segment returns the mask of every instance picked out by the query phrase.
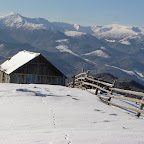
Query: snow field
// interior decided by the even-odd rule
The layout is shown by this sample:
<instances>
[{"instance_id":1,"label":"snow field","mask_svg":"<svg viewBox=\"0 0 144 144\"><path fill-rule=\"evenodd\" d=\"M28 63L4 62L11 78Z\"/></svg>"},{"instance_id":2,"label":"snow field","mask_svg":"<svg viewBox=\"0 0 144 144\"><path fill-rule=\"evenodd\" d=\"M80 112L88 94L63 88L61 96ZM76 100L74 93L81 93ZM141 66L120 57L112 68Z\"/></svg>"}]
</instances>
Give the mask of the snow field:
<instances>
[{"instance_id":1,"label":"snow field","mask_svg":"<svg viewBox=\"0 0 144 144\"><path fill-rule=\"evenodd\" d=\"M73 31L65 31L65 35L72 37L78 37L84 35L85 35L87 34L83 32Z\"/></svg>"},{"instance_id":2,"label":"snow field","mask_svg":"<svg viewBox=\"0 0 144 144\"><path fill-rule=\"evenodd\" d=\"M143 134L144 130L143 126L144 120L140 119L117 108L109 106L102 102L94 95L86 91L74 88L74 89L61 86L43 85L28 85L6 84L0 84L1 89L0 90L0 113L1 117L0 122L0 143L7 144L33 144L37 143L44 144L105 144L119 144L124 143L139 144L144 142Z\"/></svg>"},{"instance_id":3,"label":"snow field","mask_svg":"<svg viewBox=\"0 0 144 144\"><path fill-rule=\"evenodd\" d=\"M66 52L76 56L79 56L73 52L69 49L69 47L67 43L68 43L68 39L62 39L60 40L55 41L58 43L58 46L56 46L56 50L57 49L61 52Z\"/></svg>"},{"instance_id":4,"label":"snow field","mask_svg":"<svg viewBox=\"0 0 144 144\"><path fill-rule=\"evenodd\" d=\"M94 55L105 58L109 58L110 56L105 53L101 50L98 50L88 53L82 55Z\"/></svg>"}]
</instances>

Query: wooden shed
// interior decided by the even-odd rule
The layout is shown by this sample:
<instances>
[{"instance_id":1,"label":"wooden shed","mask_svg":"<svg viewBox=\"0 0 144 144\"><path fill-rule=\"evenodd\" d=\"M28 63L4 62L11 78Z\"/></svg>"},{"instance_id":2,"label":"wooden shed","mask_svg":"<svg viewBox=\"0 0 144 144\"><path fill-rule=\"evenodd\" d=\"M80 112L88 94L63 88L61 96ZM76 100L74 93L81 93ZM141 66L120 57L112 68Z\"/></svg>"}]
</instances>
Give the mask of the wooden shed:
<instances>
[{"instance_id":1,"label":"wooden shed","mask_svg":"<svg viewBox=\"0 0 144 144\"><path fill-rule=\"evenodd\" d=\"M10 58L2 64L0 66L0 83L9 83L28 84L32 83L35 84L48 84L61 85L65 85L65 78L67 77L54 66L45 58L39 53L35 53L27 51L21 51L15 55L11 58Z\"/></svg>"}]
</instances>

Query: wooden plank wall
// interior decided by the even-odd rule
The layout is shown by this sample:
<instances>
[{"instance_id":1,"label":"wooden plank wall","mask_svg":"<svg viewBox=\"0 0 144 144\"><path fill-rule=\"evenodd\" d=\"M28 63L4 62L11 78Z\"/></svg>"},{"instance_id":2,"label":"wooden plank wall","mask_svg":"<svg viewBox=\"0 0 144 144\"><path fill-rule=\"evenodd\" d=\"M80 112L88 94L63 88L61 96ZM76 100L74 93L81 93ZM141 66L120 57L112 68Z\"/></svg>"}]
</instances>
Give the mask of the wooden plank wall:
<instances>
[{"instance_id":1,"label":"wooden plank wall","mask_svg":"<svg viewBox=\"0 0 144 144\"><path fill-rule=\"evenodd\" d=\"M2 71L0 71L0 83L9 83L10 81L10 76L4 72Z\"/></svg>"},{"instance_id":2,"label":"wooden plank wall","mask_svg":"<svg viewBox=\"0 0 144 144\"><path fill-rule=\"evenodd\" d=\"M61 77L65 76L56 68L42 56L41 55L37 57L24 65L19 68L12 73L29 74L42 75L57 76L63 76Z\"/></svg>"},{"instance_id":3,"label":"wooden plank wall","mask_svg":"<svg viewBox=\"0 0 144 144\"><path fill-rule=\"evenodd\" d=\"M41 75L37 75L21 74L14 73L12 74L11 75L11 81L9 82L13 83L26 84L32 84L30 83L37 84L45 84L60 85L64 85L65 83L65 78L59 76L55 76Z\"/></svg>"}]
</instances>

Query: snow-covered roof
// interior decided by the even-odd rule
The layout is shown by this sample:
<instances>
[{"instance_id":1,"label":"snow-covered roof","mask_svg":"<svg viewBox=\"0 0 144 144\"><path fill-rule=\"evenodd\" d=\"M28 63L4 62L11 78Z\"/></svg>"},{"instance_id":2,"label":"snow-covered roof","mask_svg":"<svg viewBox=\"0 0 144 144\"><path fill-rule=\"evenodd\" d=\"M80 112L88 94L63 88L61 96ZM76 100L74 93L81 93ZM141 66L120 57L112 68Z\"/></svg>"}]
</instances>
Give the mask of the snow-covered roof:
<instances>
[{"instance_id":1,"label":"snow-covered roof","mask_svg":"<svg viewBox=\"0 0 144 144\"><path fill-rule=\"evenodd\" d=\"M40 53L36 53L27 51L23 50L25 51L21 51L19 52L11 58L3 63L3 64L0 65L0 70L6 72L4 73L9 74L11 73L20 67L36 57L40 55Z\"/></svg>"}]
</instances>

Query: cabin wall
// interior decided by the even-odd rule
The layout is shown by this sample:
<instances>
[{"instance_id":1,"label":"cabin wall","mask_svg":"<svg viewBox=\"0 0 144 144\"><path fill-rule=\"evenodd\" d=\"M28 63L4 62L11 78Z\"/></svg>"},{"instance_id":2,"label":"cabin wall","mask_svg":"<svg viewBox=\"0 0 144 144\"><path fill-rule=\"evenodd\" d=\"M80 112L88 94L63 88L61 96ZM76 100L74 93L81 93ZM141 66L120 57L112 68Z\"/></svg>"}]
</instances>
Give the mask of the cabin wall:
<instances>
[{"instance_id":1,"label":"cabin wall","mask_svg":"<svg viewBox=\"0 0 144 144\"><path fill-rule=\"evenodd\" d=\"M10 81L10 76L4 72L0 71L0 83L9 83Z\"/></svg>"},{"instance_id":2,"label":"cabin wall","mask_svg":"<svg viewBox=\"0 0 144 144\"><path fill-rule=\"evenodd\" d=\"M26 64L19 68L15 71L14 72L14 73L29 74L42 75L57 76L63 76L63 74L49 62L41 55L37 57Z\"/></svg>"},{"instance_id":3,"label":"cabin wall","mask_svg":"<svg viewBox=\"0 0 144 144\"><path fill-rule=\"evenodd\" d=\"M14 73L10 75L10 81L11 83L26 84L45 84L60 85L65 85L65 79L64 77L56 76L40 75L36 75L24 74L20 74Z\"/></svg>"}]
</instances>

